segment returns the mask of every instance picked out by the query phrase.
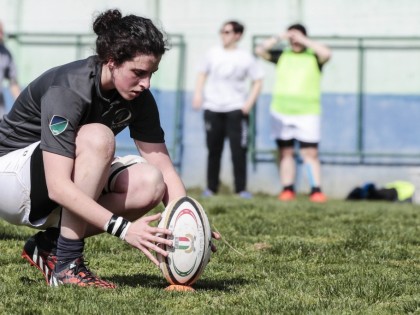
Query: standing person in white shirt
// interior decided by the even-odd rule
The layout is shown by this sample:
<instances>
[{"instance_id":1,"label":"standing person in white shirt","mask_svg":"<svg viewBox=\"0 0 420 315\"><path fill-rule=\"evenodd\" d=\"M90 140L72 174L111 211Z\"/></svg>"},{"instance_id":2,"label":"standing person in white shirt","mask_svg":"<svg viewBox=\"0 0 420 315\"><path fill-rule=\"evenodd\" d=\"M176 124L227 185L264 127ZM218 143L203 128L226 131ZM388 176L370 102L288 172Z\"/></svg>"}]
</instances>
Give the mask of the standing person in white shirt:
<instances>
[{"instance_id":1,"label":"standing person in white shirt","mask_svg":"<svg viewBox=\"0 0 420 315\"><path fill-rule=\"evenodd\" d=\"M238 48L238 43L241 39L244 31L244 26L236 21L229 21L224 23L220 31L222 46L213 47L205 56L199 67L197 80L193 100L193 107L198 110L203 107L206 133L206 142L208 151L207 172L207 186L202 196L212 196L218 192L220 181L219 177L221 165L221 159L225 138L229 139L233 168L235 193L240 197L247 199L252 198L252 194L246 190L247 172L247 161L248 133L249 115L261 91L264 73L252 54L245 50ZM250 90L247 85L249 79L252 83Z\"/></svg>"}]
</instances>

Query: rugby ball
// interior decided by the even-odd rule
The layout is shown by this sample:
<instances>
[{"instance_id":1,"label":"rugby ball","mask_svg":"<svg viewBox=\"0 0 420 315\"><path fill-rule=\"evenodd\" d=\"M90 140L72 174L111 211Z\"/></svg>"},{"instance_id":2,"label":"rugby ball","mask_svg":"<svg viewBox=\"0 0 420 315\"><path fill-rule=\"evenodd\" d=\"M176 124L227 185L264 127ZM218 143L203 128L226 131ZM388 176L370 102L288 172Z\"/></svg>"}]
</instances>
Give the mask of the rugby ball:
<instances>
[{"instance_id":1,"label":"rugby ball","mask_svg":"<svg viewBox=\"0 0 420 315\"><path fill-rule=\"evenodd\" d=\"M173 235L167 237L173 239L173 246L167 246L162 244L158 245L170 253L166 258L157 252L157 258L160 264L160 268L164 276L169 283L173 285L191 285L197 281L203 272L210 259L212 235L208 217L199 202L192 198L187 196L172 201L166 207L159 222L158 227L170 229Z\"/></svg>"}]
</instances>

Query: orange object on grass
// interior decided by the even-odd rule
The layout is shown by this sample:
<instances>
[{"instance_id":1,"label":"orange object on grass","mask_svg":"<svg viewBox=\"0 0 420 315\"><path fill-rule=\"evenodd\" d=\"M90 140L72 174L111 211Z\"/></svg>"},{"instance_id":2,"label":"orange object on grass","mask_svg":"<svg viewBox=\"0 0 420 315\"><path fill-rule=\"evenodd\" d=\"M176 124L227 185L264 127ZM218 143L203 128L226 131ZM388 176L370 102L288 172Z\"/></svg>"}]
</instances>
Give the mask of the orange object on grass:
<instances>
[{"instance_id":1,"label":"orange object on grass","mask_svg":"<svg viewBox=\"0 0 420 315\"><path fill-rule=\"evenodd\" d=\"M311 202L320 203L325 203L327 201L327 197L321 192L316 192L312 194L311 193L310 200Z\"/></svg>"},{"instance_id":2,"label":"orange object on grass","mask_svg":"<svg viewBox=\"0 0 420 315\"><path fill-rule=\"evenodd\" d=\"M192 292L196 291L190 286L180 285L170 285L163 290L168 291L181 291Z\"/></svg>"},{"instance_id":3,"label":"orange object on grass","mask_svg":"<svg viewBox=\"0 0 420 315\"><path fill-rule=\"evenodd\" d=\"M283 190L278 196L278 200L283 201L291 201L296 199L296 195L293 191L289 190Z\"/></svg>"}]
</instances>

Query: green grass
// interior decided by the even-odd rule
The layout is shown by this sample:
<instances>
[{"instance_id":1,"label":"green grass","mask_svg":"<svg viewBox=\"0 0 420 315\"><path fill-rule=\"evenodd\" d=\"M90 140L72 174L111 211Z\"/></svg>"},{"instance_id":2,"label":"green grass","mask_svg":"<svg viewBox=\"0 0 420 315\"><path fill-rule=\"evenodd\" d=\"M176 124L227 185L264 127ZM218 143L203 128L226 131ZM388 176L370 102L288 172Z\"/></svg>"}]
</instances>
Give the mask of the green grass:
<instances>
[{"instance_id":1,"label":"green grass","mask_svg":"<svg viewBox=\"0 0 420 315\"><path fill-rule=\"evenodd\" d=\"M109 235L102 235L86 240L86 257L95 273L118 284L117 290L65 287L53 289L46 286L40 272L26 263L20 256L24 241L35 231L24 227L15 227L0 220L0 314L382 314L420 314L420 206L379 202L359 202L331 201L323 205L309 203L303 195L297 202L280 203L274 197L261 195L251 200L241 200L226 194L209 199L199 199L207 211L212 224L223 236L223 241L217 242L218 248L202 276L194 286L195 293L169 292L162 290L168 285L159 271L141 253Z\"/></svg>"}]
</instances>

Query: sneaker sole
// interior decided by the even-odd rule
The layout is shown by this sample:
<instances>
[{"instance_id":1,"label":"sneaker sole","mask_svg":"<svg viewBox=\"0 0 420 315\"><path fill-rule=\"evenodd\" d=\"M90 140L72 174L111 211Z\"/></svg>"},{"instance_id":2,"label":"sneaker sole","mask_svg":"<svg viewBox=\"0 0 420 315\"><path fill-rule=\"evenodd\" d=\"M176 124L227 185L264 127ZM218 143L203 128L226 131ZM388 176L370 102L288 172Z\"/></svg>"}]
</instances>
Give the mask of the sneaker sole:
<instances>
[{"instance_id":1,"label":"sneaker sole","mask_svg":"<svg viewBox=\"0 0 420 315\"><path fill-rule=\"evenodd\" d=\"M25 250L22 251L21 257L26 260L30 263L30 265L35 267L43 273L45 280L47 285L50 285L50 282L51 274L49 270L48 266L44 265L44 263L42 259L38 256L38 252L36 248L35 249L33 256L34 260L27 254ZM39 265L34 261L39 260L40 264Z\"/></svg>"},{"instance_id":2,"label":"sneaker sole","mask_svg":"<svg viewBox=\"0 0 420 315\"><path fill-rule=\"evenodd\" d=\"M118 287L114 284L106 286L97 285L93 284L86 284L82 282L67 283L63 283L63 281L57 279L56 277L52 276L51 278L50 287L56 288L62 286L70 286L89 287L93 287L101 289L115 289Z\"/></svg>"},{"instance_id":3,"label":"sneaker sole","mask_svg":"<svg viewBox=\"0 0 420 315\"><path fill-rule=\"evenodd\" d=\"M50 286L55 288L61 286L70 286L89 287L93 287L101 289L116 289L117 287L118 286L112 283L108 283L108 285L104 286L100 285L90 284L77 281L76 282L72 282L64 283L64 282L53 275L51 277Z\"/></svg>"}]
</instances>

